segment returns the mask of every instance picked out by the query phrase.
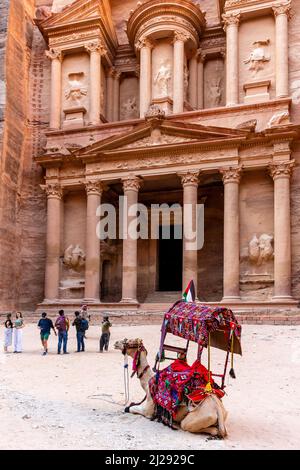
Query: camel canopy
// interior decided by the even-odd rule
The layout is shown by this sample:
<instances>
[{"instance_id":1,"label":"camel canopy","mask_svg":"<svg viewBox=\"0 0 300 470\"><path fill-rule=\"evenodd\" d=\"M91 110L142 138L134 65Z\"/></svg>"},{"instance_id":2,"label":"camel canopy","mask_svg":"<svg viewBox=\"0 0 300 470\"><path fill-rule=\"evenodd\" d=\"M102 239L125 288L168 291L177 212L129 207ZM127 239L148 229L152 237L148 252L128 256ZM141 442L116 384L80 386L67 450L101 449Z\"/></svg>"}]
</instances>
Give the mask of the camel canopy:
<instances>
[{"instance_id":1,"label":"camel canopy","mask_svg":"<svg viewBox=\"0 0 300 470\"><path fill-rule=\"evenodd\" d=\"M186 356L188 349L189 342L192 341L198 343L198 351L197 358L200 360L203 347L208 348L209 360L209 371L210 369L210 347L214 347L223 350L227 352L223 374L212 374L222 378L222 389L224 386L224 381L230 352L231 354L231 364L230 375L235 379L235 374L233 368L233 353L242 355L241 340L241 327L231 310L225 307L204 305L193 302L187 302L183 300L178 300L164 315L161 331L161 339L159 352L156 359L155 370L160 361L167 359L175 359L166 356L165 351L177 352L178 355ZM166 344L165 340L168 333L186 339L187 343L185 348L180 348Z\"/></svg>"}]
</instances>

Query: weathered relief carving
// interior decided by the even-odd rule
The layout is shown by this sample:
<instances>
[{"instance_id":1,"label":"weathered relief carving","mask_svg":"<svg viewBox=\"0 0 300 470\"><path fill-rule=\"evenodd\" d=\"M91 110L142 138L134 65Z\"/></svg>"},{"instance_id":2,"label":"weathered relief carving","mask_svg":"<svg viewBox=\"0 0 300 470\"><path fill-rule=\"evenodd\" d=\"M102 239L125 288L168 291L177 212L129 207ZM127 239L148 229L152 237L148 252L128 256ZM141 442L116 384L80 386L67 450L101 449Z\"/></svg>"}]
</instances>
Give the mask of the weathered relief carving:
<instances>
[{"instance_id":1,"label":"weathered relief carving","mask_svg":"<svg viewBox=\"0 0 300 470\"><path fill-rule=\"evenodd\" d=\"M291 87L291 93L293 104L297 104L296 105L300 104L300 80L296 80L292 82Z\"/></svg>"},{"instance_id":2,"label":"weathered relief carving","mask_svg":"<svg viewBox=\"0 0 300 470\"><path fill-rule=\"evenodd\" d=\"M68 247L67 247L64 253L63 262L66 267L76 270L80 270L85 264L85 254L78 244L75 245L75 248L72 244Z\"/></svg>"},{"instance_id":3,"label":"weathered relief carving","mask_svg":"<svg viewBox=\"0 0 300 470\"><path fill-rule=\"evenodd\" d=\"M131 97L126 100L126 101L122 103L121 110L121 117L124 119L129 119L136 118L138 114L137 104L136 99L136 97Z\"/></svg>"},{"instance_id":4,"label":"weathered relief carving","mask_svg":"<svg viewBox=\"0 0 300 470\"><path fill-rule=\"evenodd\" d=\"M184 70L184 95L186 101L187 99L188 94L189 78L189 73L187 65L185 63Z\"/></svg>"},{"instance_id":5,"label":"weathered relief carving","mask_svg":"<svg viewBox=\"0 0 300 470\"><path fill-rule=\"evenodd\" d=\"M198 139L189 139L177 136L173 136L162 134L159 129L152 129L151 136L147 137L126 145L119 148L124 149L139 148L171 144L187 142L195 141Z\"/></svg>"},{"instance_id":6,"label":"weathered relief carving","mask_svg":"<svg viewBox=\"0 0 300 470\"><path fill-rule=\"evenodd\" d=\"M236 126L236 129L247 130L252 131L250 132L255 132L257 124L257 119L253 119L251 120L250 120L243 122Z\"/></svg>"},{"instance_id":7,"label":"weathered relief carving","mask_svg":"<svg viewBox=\"0 0 300 470\"><path fill-rule=\"evenodd\" d=\"M222 98L222 89L221 84L222 78L220 77L211 77L210 79L206 81L206 88L208 91L208 98L209 96L208 103L209 107L216 107L220 105Z\"/></svg>"},{"instance_id":8,"label":"weathered relief carving","mask_svg":"<svg viewBox=\"0 0 300 470\"><path fill-rule=\"evenodd\" d=\"M284 111L275 114L272 116L267 125L267 128L275 127L276 126L288 124L290 123L290 118L289 113L288 111Z\"/></svg>"},{"instance_id":9,"label":"weathered relief carving","mask_svg":"<svg viewBox=\"0 0 300 470\"><path fill-rule=\"evenodd\" d=\"M170 63L171 62L162 60L160 64L160 66L156 75L154 78L154 83L156 87L157 93L156 92L156 97L165 97L169 95L170 91L171 73L171 68Z\"/></svg>"},{"instance_id":10,"label":"weathered relief carving","mask_svg":"<svg viewBox=\"0 0 300 470\"><path fill-rule=\"evenodd\" d=\"M87 90L88 89L83 86L84 74L83 72L80 72L76 73L70 73L68 76L69 83L69 87L65 89L65 96L68 101L69 99L71 103L71 107L79 107L77 106L81 104L81 101L82 97L87 95Z\"/></svg>"},{"instance_id":11,"label":"weathered relief carving","mask_svg":"<svg viewBox=\"0 0 300 470\"><path fill-rule=\"evenodd\" d=\"M47 6L40 6L42 7L38 7L35 12L35 17L36 19L41 21L46 19L52 16L51 8Z\"/></svg>"},{"instance_id":12,"label":"weathered relief carving","mask_svg":"<svg viewBox=\"0 0 300 470\"><path fill-rule=\"evenodd\" d=\"M248 64L248 69L254 73L255 74L264 68L265 63L270 61L271 59L270 55L264 48L270 44L270 40L268 38L267 40L263 40L255 41L253 44L254 48L251 52L249 56L243 63Z\"/></svg>"},{"instance_id":13,"label":"weathered relief carving","mask_svg":"<svg viewBox=\"0 0 300 470\"><path fill-rule=\"evenodd\" d=\"M273 235L263 234L257 239L256 233L250 241L248 247L248 257L250 262L255 264L260 267L263 263L273 259L273 255L274 251L272 244L273 240Z\"/></svg>"}]
</instances>

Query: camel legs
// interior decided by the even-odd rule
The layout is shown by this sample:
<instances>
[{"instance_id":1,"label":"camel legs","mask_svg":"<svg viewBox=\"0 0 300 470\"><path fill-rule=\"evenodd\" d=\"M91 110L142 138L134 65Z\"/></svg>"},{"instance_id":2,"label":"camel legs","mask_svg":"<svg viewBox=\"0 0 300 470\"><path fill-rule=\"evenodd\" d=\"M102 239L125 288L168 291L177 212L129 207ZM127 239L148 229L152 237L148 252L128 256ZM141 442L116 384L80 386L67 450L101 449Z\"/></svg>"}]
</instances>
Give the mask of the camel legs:
<instances>
[{"instance_id":1,"label":"camel legs","mask_svg":"<svg viewBox=\"0 0 300 470\"><path fill-rule=\"evenodd\" d=\"M138 405L133 405L124 409L126 410L124 411L134 414L138 414L150 419L153 417L154 413L154 404L152 398L151 399L147 398L146 402L144 404Z\"/></svg>"}]
</instances>

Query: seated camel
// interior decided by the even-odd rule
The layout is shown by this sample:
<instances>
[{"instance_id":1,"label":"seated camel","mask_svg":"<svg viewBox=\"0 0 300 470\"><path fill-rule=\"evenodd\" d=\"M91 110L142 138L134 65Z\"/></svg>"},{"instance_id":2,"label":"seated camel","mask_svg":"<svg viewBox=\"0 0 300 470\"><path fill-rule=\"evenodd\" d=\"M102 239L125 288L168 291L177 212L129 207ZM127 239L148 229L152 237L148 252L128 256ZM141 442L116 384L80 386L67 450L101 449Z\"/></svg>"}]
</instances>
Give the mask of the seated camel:
<instances>
[{"instance_id":1,"label":"seated camel","mask_svg":"<svg viewBox=\"0 0 300 470\"><path fill-rule=\"evenodd\" d=\"M210 393L197 405L187 405L183 403L179 405L174 421L174 426L193 433L207 433L213 436L226 437L227 433L225 423L227 417L227 413L220 399L215 394ZM154 374L147 361L147 352L141 339L133 339L131 340L125 339L115 343L114 348L129 356L133 359L133 370L136 374L146 395L144 400L140 405L132 404L125 409L125 412L142 415L150 419L154 419L155 415L155 405L149 389L149 382Z\"/></svg>"}]
</instances>

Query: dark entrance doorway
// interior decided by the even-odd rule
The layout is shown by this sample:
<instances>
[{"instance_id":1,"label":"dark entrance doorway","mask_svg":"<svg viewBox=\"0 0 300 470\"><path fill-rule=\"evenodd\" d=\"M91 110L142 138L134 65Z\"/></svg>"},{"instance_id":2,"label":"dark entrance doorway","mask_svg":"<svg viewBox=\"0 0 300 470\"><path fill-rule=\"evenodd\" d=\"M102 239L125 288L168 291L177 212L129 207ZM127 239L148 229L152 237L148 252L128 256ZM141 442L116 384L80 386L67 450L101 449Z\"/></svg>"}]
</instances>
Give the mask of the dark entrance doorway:
<instances>
[{"instance_id":1,"label":"dark entrance doorway","mask_svg":"<svg viewBox=\"0 0 300 470\"><path fill-rule=\"evenodd\" d=\"M158 291L182 291L182 260L183 246L182 239L174 239L174 224L170 228L170 239L161 238L165 232L163 225L159 229L158 252L158 262L159 276Z\"/></svg>"}]
</instances>

